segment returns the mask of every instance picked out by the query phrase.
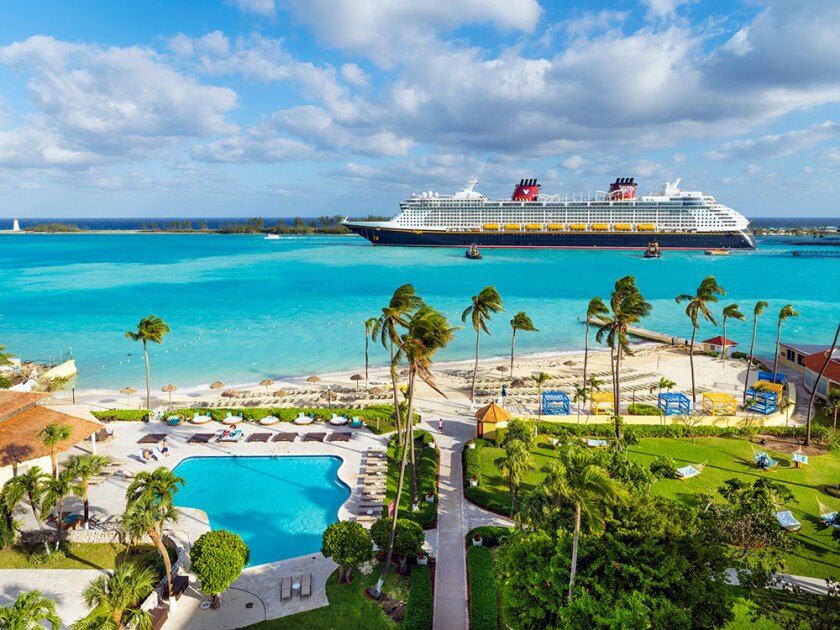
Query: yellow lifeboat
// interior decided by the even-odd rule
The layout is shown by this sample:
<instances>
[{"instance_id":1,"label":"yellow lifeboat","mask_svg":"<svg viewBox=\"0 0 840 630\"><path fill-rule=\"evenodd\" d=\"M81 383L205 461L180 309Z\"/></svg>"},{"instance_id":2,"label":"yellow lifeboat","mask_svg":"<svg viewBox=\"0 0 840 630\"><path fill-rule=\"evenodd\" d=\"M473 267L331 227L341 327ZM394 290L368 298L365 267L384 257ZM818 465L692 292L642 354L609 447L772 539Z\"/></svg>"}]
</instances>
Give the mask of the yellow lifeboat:
<instances>
[{"instance_id":1,"label":"yellow lifeboat","mask_svg":"<svg viewBox=\"0 0 840 630\"><path fill-rule=\"evenodd\" d=\"M542 224L526 224L525 229L528 231L541 231L542 229Z\"/></svg>"},{"instance_id":2,"label":"yellow lifeboat","mask_svg":"<svg viewBox=\"0 0 840 630\"><path fill-rule=\"evenodd\" d=\"M484 224L483 227L484 230L491 230L496 231L500 228L498 224Z\"/></svg>"},{"instance_id":3,"label":"yellow lifeboat","mask_svg":"<svg viewBox=\"0 0 840 630\"><path fill-rule=\"evenodd\" d=\"M565 228L563 224L549 223L546 228L550 231L561 231Z\"/></svg>"},{"instance_id":4,"label":"yellow lifeboat","mask_svg":"<svg viewBox=\"0 0 840 630\"><path fill-rule=\"evenodd\" d=\"M504 230L509 231L518 231L520 230L520 226L521 225L517 224L507 223L509 224L504 224Z\"/></svg>"},{"instance_id":5,"label":"yellow lifeboat","mask_svg":"<svg viewBox=\"0 0 840 630\"><path fill-rule=\"evenodd\" d=\"M654 231L655 229L655 225L653 224L648 224L644 223L642 224L638 224L637 226L637 230L640 231Z\"/></svg>"},{"instance_id":6,"label":"yellow lifeboat","mask_svg":"<svg viewBox=\"0 0 840 630\"><path fill-rule=\"evenodd\" d=\"M609 225L607 224L592 224L591 228L592 228L593 231L608 231L609 229Z\"/></svg>"},{"instance_id":7,"label":"yellow lifeboat","mask_svg":"<svg viewBox=\"0 0 840 630\"><path fill-rule=\"evenodd\" d=\"M616 224L613 226L615 231L630 231L631 229L631 225L629 224Z\"/></svg>"},{"instance_id":8,"label":"yellow lifeboat","mask_svg":"<svg viewBox=\"0 0 840 630\"><path fill-rule=\"evenodd\" d=\"M569 229L573 231L585 231L587 226L585 225L587 224L569 224Z\"/></svg>"}]
</instances>

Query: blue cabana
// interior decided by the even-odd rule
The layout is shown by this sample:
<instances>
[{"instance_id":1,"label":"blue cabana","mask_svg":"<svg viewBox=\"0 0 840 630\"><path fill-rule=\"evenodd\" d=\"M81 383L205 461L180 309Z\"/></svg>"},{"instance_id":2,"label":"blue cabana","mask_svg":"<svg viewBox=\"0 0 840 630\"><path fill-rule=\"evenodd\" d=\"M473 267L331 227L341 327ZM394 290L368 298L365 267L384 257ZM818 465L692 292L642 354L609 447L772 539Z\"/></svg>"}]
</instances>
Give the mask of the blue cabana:
<instances>
[{"instance_id":1,"label":"blue cabana","mask_svg":"<svg viewBox=\"0 0 840 630\"><path fill-rule=\"evenodd\" d=\"M773 378L773 371L758 371L758 381L765 381L774 382L778 384L784 384L786 380L785 374L783 373L777 372L775 382Z\"/></svg>"},{"instance_id":2,"label":"blue cabana","mask_svg":"<svg viewBox=\"0 0 840 630\"><path fill-rule=\"evenodd\" d=\"M747 406L748 410L765 415L773 414L777 409L777 396L776 392L765 390L750 388L747 391Z\"/></svg>"},{"instance_id":3,"label":"blue cabana","mask_svg":"<svg viewBox=\"0 0 840 630\"><path fill-rule=\"evenodd\" d=\"M548 415L570 415L570 403L569 398L566 393L558 391L542 392L542 413Z\"/></svg>"},{"instance_id":4,"label":"blue cabana","mask_svg":"<svg viewBox=\"0 0 840 630\"><path fill-rule=\"evenodd\" d=\"M690 400L685 394L668 392L658 394L658 408L663 411L665 416L682 415L687 415L690 411Z\"/></svg>"}]
</instances>

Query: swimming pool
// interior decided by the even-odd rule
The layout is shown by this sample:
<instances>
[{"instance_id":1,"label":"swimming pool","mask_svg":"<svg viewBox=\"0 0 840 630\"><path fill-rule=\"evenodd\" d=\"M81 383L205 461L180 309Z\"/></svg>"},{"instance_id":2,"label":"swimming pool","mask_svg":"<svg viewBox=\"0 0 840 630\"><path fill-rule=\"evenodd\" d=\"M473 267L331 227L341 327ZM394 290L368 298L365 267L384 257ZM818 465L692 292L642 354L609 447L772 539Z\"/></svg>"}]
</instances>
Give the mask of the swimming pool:
<instances>
[{"instance_id":1,"label":"swimming pool","mask_svg":"<svg viewBox=\"0 0 840 630\"><path fill-rule=\"evenodd\" d=\"M224 529L239 534L250 549L250 566L291 558L320 551L323 531L337 519L338 510L350 495L350 489L336 476L342 459L331 456L296 456L266 457L225 456L221 457L194 457L186 459L176 466L175 473L185 478L186 484L177 494L175 504L180 507L198 508L207 514L212 529Z\"/></svg>"}]
</instances>

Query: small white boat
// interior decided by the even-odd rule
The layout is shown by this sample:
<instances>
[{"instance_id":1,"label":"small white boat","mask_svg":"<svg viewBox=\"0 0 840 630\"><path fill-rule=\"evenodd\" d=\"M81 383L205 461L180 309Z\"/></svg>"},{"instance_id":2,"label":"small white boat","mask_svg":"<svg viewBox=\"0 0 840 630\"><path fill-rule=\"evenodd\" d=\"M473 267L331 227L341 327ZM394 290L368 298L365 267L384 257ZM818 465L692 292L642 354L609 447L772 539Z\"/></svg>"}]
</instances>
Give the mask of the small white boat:
<instances>
[{"instance_id":1,"label":"small white boat","mask_svg":"<svg viewBox=\"0 0 840 630\"><path fill-rule=\"evenodd\" d=\"M276 234L267 234L264 238L264 240L280 240L280 235Z\"/></svg>"}]
</instances>

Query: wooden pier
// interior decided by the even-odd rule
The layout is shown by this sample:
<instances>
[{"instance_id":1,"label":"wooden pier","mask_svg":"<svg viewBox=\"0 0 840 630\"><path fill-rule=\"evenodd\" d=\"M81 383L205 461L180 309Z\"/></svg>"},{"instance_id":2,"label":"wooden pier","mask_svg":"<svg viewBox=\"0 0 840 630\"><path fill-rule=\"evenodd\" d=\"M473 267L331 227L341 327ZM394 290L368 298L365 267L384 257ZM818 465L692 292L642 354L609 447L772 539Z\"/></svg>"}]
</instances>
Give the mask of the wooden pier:
<instances>
[{"instance_id":1,"label":"wooden pier","mask_svg":"<svg viewBox=\"0 0 840 630\"><path fill-rule=\"evenodd\" d=\"M628 333L633 336L648 340L666 344L670 346L675 339L675 346L682 346L685 338L679 336L671 335L639 327L632 326L628 328ZM599 326L605 323L599 318L591 318L590 325Z\"/></svg>"}]
</instances>

